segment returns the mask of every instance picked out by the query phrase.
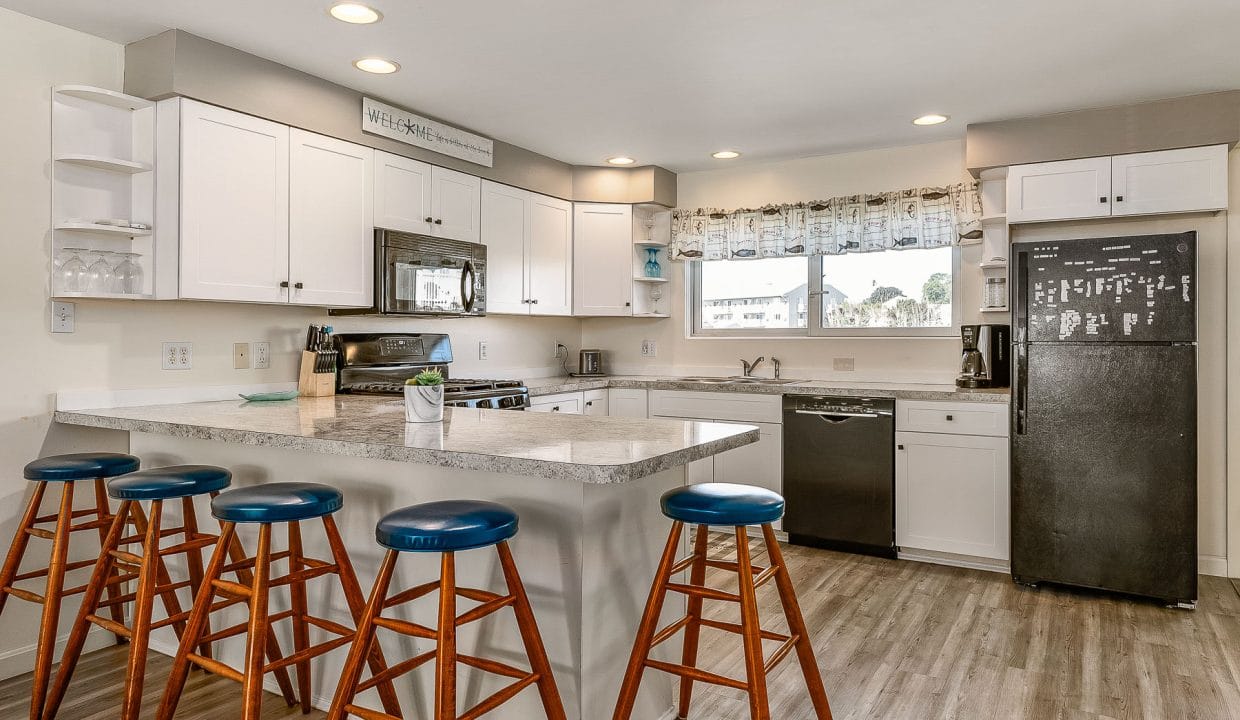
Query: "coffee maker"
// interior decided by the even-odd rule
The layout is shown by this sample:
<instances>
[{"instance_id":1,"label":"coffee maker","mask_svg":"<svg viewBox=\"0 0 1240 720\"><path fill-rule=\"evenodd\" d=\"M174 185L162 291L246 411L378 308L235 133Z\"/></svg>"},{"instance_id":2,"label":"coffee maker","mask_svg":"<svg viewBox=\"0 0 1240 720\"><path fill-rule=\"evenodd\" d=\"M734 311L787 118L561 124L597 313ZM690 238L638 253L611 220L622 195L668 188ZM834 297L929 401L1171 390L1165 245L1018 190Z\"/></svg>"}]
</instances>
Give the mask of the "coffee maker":
<instances>
[{"instance_id":1,"label":"coffee maker","mask_svg":"<svg viewBox=\"0 0 1240 720\"><path fill-rule=\"evenodd\" d=\"M961 374L956 381L957 387L970 389L983 388L1001 388L1010 386L1010 326L1006 325L981 324L979 325L961 325L961 334L963 350L961 362Z\"/></svg>"}]
</instances>

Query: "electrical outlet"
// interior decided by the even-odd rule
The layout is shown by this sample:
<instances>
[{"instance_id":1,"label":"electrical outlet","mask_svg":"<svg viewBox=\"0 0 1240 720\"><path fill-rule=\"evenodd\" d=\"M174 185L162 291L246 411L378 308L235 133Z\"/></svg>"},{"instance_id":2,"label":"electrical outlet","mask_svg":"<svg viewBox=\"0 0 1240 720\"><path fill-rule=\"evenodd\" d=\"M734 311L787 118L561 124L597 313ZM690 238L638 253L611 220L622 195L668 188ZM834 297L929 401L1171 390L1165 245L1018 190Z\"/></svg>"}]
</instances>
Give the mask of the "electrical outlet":
<instances>
[{"instance_id":1,"label":"electrical outlet","mask_svg":"<svg viewBox=\"0 0 1240 720\"><path fill-rule=\"evenodd\" d=\"M478 360L488 360L488 344L486 340L482 340L478 342Z\"/></svg>"},{"instance_id":2,"label":"electrical outlet","mask_svg":"<svg viewBox=\"0 0 1240 720\"><path fill-rule=\"evenodd\" d=\"M565 353L567 353L567 348L562 345L559 341L554 341L553 346L553 354L552 359L559 359L561 356L561 348L564 348Z\"/></svg>"},{"instance_id":3,"label":"electrical outlet","mask_svg":"<svg viewBox=\"0 0 1240 720\"><path fill-rule=\"evenodd\" d=\"M833 370L844 372L852 372L855 368L855 359L850 357L846 358L833 358Z\"/></svg>"},{"instance_id":4,"label":"electrical outlet","mask_svg":"<svg viewBox=\"0 0 1240 720\"><path fill-rule=\"evenodd\" d=\"M643 338L641 346L641 355L644 357L657 357L657 341Z\"/></svg>"},{"instance_id":5,"label":"electrical outlet","mask_svg":"<svg viewBox=\"0 0 1240 720\"><path fill-rule=\"evenodd\" d=\"M66 302L52 302L52 327L51 329L53 333L73 333L75 330L75 304Z\"/></svg>"},{"instance_id":6,"label":"electrical outlet","mask_svg":"<svg viewBox=\"0 0 1240 720\"><path fill-rule=\"evenodd\" d=\"M162 369L169 370L192 370L193 346L192 342L163 342L162 347Z\"/></svg>"},{"instance_id":7,"label":"electrical outlet","mask_svg":"<svg viewBox=\"0 0 1240 720\"><path fill-rule=\"evenodd\" d=\"M250 343L233 343L233 363L234 369L244 370L250 368Z\"/></svg>"},{"instance_id":8,"label":"electrical outlet","mask_svg":"<svg viewBox=\"0 0 1240 720\"><path fill-rule=\"evenodd\" d=\"M270 342L266 341L253 342L253 360L255 369L269 369L271 360L271 349Z\"/></svg>"}]
</instances>

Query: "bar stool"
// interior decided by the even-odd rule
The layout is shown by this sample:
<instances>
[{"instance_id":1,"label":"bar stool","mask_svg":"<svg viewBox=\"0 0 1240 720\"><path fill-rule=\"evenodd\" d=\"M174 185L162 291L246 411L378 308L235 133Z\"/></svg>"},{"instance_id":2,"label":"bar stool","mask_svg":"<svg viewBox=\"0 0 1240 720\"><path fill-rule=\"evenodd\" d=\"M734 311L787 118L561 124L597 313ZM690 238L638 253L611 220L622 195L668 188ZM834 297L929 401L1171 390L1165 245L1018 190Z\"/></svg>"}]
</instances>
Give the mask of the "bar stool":
<instances>
[{"instance_id":1,"label":"bar stool","mask_svg":"<svg viewBox=\"0 0 1240 720\"><path fill-rule=\"evenodd\" d=\"M91 625L97 625L130 640L123 701L118 719L135 720L139 717L150 631L171 625L180 638L189 612L183 611L176 592L186 587L195 595L203 583L203 550L215 546L219 535L199 532L194 498L205 495L216 496L231 483L231 473L224 468L200 465L182 465L140 471L112 479L107 485L108 495L121 501L102 547L45 705L44 719L52 720L60 709ZM131 626L99 615L99 609L133 601L134 607ZM188 581L172 582L164 559L171 555L185 555ZM164 500L181 500L182 525L164 528ZM103 601L104 589L137 580L136 591ZM153 602L158 595L168 617L152 623ZM281 686L291 703L292 687L286 670L281 677ZM183 541L170 547L161 547L162 539L183 534ZM239 543L235 539L230 550L235 560L245 559ZM279 648L272 633L267 650L278 658ZM120 548L137 543L143 545L140 555ZM134 525L137 535L123 536L129 523ZM210 643L202 643L199 652L209 657ZM151 502L149 517L142 511L142 501ZM240 571L239 576L248 579L248 571Z\"/></svg>"},{"instance_id":2,"label":"bar stool","mask_svg":"<svg viewBox=\"0 0 1240 720\"><path fill-rule=\"evenodd\" d=\"M242 720L260 719L264 675L295 666L301 710L307 713L311 710L310 659L352 642L357 631L330 620L308 614L306 581L330 574L336 575L356 626L366 603L332 515L344 505L341 492L329 486L315 483L281 482L227 491L211 500L212 515L222 522L220 536L191 609L157 716L158 720L172 720L192 665L243 683ZM247 635L244 667L240 672L202 652L203 645L241 634ZM333 558L331 562L304 556L300 522L320 517ZM292 621L294 654L264 662L264 645L270 646L272 624L287 619ZM259 525L257 554L228 562L230 549L237 540L236 526L239 522ZM211 633L209 626L209 614L240 603L249 603L248 621ZM268 610L270 589L288 585L292 609L270 615ZM287 525L288 550L272 552L272 526L277 523ZM378 688L386 709L397 709L395 690L389 681ZM313 646L308 643L311 625L339 636ZM252 569L252 579L233 582L222 579L222 573ZM380 673L387 669L378 647L368 657L373 672ZM272 563L287 559L288 573L272 578ZM286 694L285 700L291 707L296 703Z\"/></svg>"},{"instance_id":3,"label":"bar stool","mask_svg":"<svg viewBox=\"0 0 1240 720\"><path fill-rule=\"evenodd\" d=\"M85 585L68 589L64 588L65 573L95 564L95 558L72 562L67 561L71 534L95 530L102 541L113 518L109 506L104 483L105 479L138 470L140 460L132 455L113 453L78 453L40 458L24 467L24 478L36 482L35 490L19 524L11 546L0 573L0 614L10 595L43 606L36 651L30 710L30 720L37 720L42 712L51 671L58 630L61 603L64 598L85 591ZM47 566L35 570L18 573L31 536L51 540L52 544ZM94 480L95 507L74 511L73 502L76 480ZM39 511L49 482L60 482L61 494L58 513L40 516ZM16 583L37 578L46 578L44 593L40 594L16 587ZM111 609L112 618L118 622L123 618L123 608L115 604ZM118 596L117 587L111 586L110 597ZM54 530L38 527L54 523ZM94 518L75 524L76 519Z\"/></svg>"},{"instance_id":4,"label":"bar stool","mask_svg":"<svg viewBox=\"0 0 1240 720\"><path fill-rule=\"evenodd\" d=\"M376 540L387 549L329 712L328 720L342 720L349 712L370 720L402 720L399 708L384 714L352 704L356 694L408 673L430 660L435 659L435 720L478 717L500 706L532 684L537 684L546 717L550 720L565 720L565 714L530 604L506 541L517 533L518 515L504 505L480 501L440 501L411 506L387 514L376 525ZM459 654L456 645L456 629L511 605L532 670L528 672L494 660ZM496 546L508 593L504 595L455 585L455 552ZM373 673L368 682L360 682L363 660L376 646L376 628L436 641L436 648L399 663L385 672ZM456 676L457 662L516 680L458 717L456 703ZM441 554L441 578L389 596L388 591L398 557L403 552L432 552ZM382 616L383 611L415 600L438 589L439 593L438 629ZM481 604L457 616L457 595Z\"/></svg>"},{"instance_id":5,"label":"bar stool","mask_svg":"<svg viewBox=\"0 0 1240 720\"><path fill-rule=\"evenodd\" d=\"M766 675L795 648L818 720L831 720L831 710L792 583L771 524L784 514L784 499L775 492L752 486L718 483L705 483L673 489L661 496L662 513L674 520L637 635L613 719L626 720L630 717L644 669L648 667L681 676L678 719L687 719L694 680L748 691L752 720L770 720ZM744 682L696 668L699 636L702 626L742 635L746 674ZM783 635L761 629L756 600L756 589L774 578L791 635ZM737 551L736 563L709 560L707 554L707 533L709 526L734 526ZM680 630L685 629L681 665L649 659L650 650ZM687 614L662 630L655 632L668 590L687 595ZM739 603L741 624L702 618L703 599ZM751 525L761 525L771 567L763 568L752 566L747 528ZM707 567L735 571L739 579L739 593L730 593L704 585ZM684 524L698 525L692 554L679 562L675 560ZM766 639L782 643L766 660L761 642ZM671 576L690 569L690 584L672 583Z\"/></svg>"}]
</instances>

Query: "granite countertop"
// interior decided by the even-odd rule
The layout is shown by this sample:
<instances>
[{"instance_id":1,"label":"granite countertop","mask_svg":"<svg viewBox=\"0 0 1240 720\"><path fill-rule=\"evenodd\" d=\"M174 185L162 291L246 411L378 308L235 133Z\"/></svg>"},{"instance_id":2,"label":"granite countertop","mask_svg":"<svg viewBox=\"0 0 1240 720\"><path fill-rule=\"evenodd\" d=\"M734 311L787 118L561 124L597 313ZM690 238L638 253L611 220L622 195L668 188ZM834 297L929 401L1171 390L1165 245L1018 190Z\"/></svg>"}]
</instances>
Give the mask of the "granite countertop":
<instances>
[{"instance_id":1,"label":"granite countertop","mask_svg":"<svg viewBox=\"0 0 1240 720\"><path fill-rule=\"evenodd\" d=\"M907 400L919 400L996 403L1008 403L1011 391L1007 388L976 390L959 389L953 385L936 384L850 382L819 380L808 380L782 384L725 384L697 382L675 377L617 375L594 378L556 377L531 379L526 381L531 397L604 388L626 388L784 395L789 394L825 394L849 396L886 397Z\"/></svg>"},{"instance_id":2,"label":"granite countertop","mask_svg":"<svg viewBox=\"0 0 1240 720\"><path fill-rule=\"evenodd\" d=\"M268 403L225 401L55 412L56 423L120 430L485 471L566 479L589 483L618 483L637 479L759 441L759 429L746 425L455 408L446 408L443 423L405 424L403 400L383 397L337 396Z\"/></svg>"}]
</instances>

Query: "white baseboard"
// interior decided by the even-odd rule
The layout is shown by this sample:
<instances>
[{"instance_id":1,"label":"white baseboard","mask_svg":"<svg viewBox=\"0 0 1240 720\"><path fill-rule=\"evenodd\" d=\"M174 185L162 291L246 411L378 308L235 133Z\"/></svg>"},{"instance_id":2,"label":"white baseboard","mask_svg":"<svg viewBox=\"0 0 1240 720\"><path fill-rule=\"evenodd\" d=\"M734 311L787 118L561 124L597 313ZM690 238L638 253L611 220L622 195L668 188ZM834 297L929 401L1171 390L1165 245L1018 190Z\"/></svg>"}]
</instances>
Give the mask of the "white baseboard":
<instances>
[{"instance_id":1,"label":"white baseboard","mask_svg":"<svg viewBox=\"0 0 1240 720\"><path fill-rule=\"evenodd\" d=\"M925 550L906 550L900 549L897 554L897 559L914 561L1000 573L1007 573L1011 570L1008 562L999 560Z\"/></svg>"},{"instance_id":2,"label":"white baseboard","mask_svg":"<svg viewBox=\"0 0 1240 720\"><path fill-rule=\"evenodd\" d=\"M1228 577L1228 564L1226 556L1206 555L1199 555L1198 560L1198 570L1199 574L1222 577Z\"/></svg>"},{"instance_id":3,"label":"white baseboard","mask_svg":"<svg viewBox=\"0 0 1240 720\"><path fill-rule=\"evenodd\" d=\"M0 653L0 679L6 679L30 673L34 667L37 642ZM115 636L97 626L92 626L88 632L87 638L84 646L84 652L90 652L108 647L115 643ZM68 632L57 639L55 653L55 657L58 662L68 639Z\"/></svg>"}]
</instances>

